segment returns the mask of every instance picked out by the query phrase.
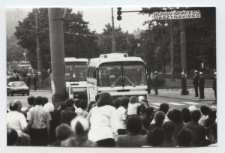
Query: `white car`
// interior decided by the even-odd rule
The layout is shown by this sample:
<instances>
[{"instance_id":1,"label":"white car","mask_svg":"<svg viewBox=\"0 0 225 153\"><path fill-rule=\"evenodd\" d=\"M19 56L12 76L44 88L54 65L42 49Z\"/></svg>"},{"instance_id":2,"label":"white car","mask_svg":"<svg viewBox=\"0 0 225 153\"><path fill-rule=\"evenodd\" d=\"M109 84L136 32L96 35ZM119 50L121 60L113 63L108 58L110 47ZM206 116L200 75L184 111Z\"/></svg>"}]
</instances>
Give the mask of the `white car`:
<instances>
[{"instance_id":1,"label":"white car","mask_svg":"<svg viewBox=\"0 0 225 153\"><path fill-rule=\"evenodd\" d=\"M9 95L13 96L15 94L29 95L29 89L25 83L21 81L12 81L14 82L9 82L7 86L7 93L8 97Z\"/></svg>"}]
</instances>

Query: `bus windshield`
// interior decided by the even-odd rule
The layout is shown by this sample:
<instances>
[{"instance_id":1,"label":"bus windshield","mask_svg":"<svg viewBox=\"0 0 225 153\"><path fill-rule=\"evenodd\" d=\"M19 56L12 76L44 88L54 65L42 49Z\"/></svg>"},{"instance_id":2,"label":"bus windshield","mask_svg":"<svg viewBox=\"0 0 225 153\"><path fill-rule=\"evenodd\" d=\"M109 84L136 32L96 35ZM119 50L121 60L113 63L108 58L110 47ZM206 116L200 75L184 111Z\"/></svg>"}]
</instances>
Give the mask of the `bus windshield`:
<instances>
[{"instance_id":1,"label":"bus windshield","mask_svg":"<svg viewBox=\"0 0 225 153\"><path fill-rule=\"evenodd\" d=\"M66 81L86 81L86 70L87 66L86 62L69 62L65 63L65 75Z\"/></svg>"},{"instance_id":2,"label":"bus windshield","mask_svg":"<svg viewBox=\"0 0 225 153\"><path fill-rule=\"evenodd\" d=\"M128 63L105 63L100 66L99 71L99 86L104 87L125 86L133 86L133 87L142 85L146 85L146 73L144 64L135 62L130 62Z\"/></svg>"}]
</instances>

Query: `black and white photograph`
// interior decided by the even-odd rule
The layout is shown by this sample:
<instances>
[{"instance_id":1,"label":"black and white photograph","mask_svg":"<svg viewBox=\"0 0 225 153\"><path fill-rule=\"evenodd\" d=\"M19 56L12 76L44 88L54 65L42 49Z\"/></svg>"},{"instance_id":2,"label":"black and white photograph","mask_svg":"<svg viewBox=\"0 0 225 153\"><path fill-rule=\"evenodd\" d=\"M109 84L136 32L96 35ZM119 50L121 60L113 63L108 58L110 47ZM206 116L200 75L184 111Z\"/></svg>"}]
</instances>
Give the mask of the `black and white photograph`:
<instances>
[{"instance_id":1,"label":"black and white photograph","mask_svg":"<svg viewBox=\"0 0 225 153\"><path fill-rule=\"evenodd\" d=\"M93 7L61 6L57 7L51 6L44 7L36 6L6 6L5 11L5 43L6 48L4 57L6 69L2 72L5 76L5 95L7 103L3 105L6 120L1 123L6 127L6 138L5 148L27 147L68 148L128 148L161 149L184 148L182 149L218 148L218 112L217 105L223 101L217 100L217 85L221 82L217 82L218 65L217 16L217 9L216 5L206 6L193 5L185 6L162 6L118 6Z\"/></svg>"}]
</instances>

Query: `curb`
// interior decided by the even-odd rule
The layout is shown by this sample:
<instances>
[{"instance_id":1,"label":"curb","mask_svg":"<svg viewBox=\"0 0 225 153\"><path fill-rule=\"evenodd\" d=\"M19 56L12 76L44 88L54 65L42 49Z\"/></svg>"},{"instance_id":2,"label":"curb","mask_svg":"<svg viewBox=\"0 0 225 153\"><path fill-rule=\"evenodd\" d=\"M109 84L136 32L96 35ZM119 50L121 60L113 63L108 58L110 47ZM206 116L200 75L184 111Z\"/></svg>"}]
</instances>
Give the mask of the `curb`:
<instances>
[{"instance_id":1,"label":"curb","mask_svg":"<svg viewBox=\"0 0 225 153\"><path fill-rule=\"evenodd\" d=\"M148 95L150 96L159 97L172 98L176 99L189 100L198 102L205 101L214 101L216 100L208 99L190 99L186 98L174 97L167 96L159 95L155 96L157 95Z\"/></svg>"}]
</instances>

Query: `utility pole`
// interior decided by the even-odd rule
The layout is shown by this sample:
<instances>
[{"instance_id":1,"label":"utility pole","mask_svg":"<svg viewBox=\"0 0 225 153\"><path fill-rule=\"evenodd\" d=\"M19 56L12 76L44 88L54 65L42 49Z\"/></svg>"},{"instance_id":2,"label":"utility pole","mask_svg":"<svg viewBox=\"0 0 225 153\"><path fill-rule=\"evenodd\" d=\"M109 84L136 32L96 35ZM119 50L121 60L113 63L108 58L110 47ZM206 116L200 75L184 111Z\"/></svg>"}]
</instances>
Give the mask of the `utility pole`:
<instances>
[{"instance_id":1,"label":"utility pole","mask_svg":"<svg viewBox=\"0 0 225 153\"><path fill-rule=\"evenodd\" d=\"M174 81L174 56L173 43L173 29L172 20L170 20L171 26L171 80Z\"/></svg>"},{"instance_id":2,"label":"utility pole","mask_svg":"<svg viewBox=\"0 0 225 153\"><path fill-rule=\"evenodd\" d=\"M187 73L187 69L186 54L186 40L185 25L185 20L183 19L180 20L181 26L181 60L182 72L183 70L186 75Z\"/></svg>"},{"instance_id":3,"label":"utility pole","mask_svg":"<svg viewBox=\"0 0 225 153\"><path fill-rule=\"evenodd\" d=\"M39 45L39 40L38 31L39 33L38 24L38 15L37 8L34 9L35 13L35 19L36 27L36 31L37 37L36 35L37 50L37 61L38 71L38 75L39 85L43 85L42 82L43 84L42 79L42 64L41 53Z\"/></svg>"},{"instance_id":4,"label":"utility pole","mask_svg":"<svg viewBox=\"0 0 225 153\"><path fill-rule=\"evenodd\" d=\"M115 53L116 51L116 43L115 39L114 26L114 19L113 12L113 8L111 8L112 14L112 52Z\"/></svg>"},{"instance_id":5,"label":"utility pole","mask_svg":"<svg viewBox=\"0 0 225 153\"><path fill-rule=\"evenodd\" d=\"M61 104L62 101L65 100L66 94L65 72L64 57L65 57L64 48L64 39L63 26L62 13L62 9L60 8L48 8L49 22L50 41L51 57L52 77L53 82L52 80L53 85L55 88L55 92L53 96L52 95L52 100L55 107L56 108L58 108Z\"/></svg>"}]
</instances>

